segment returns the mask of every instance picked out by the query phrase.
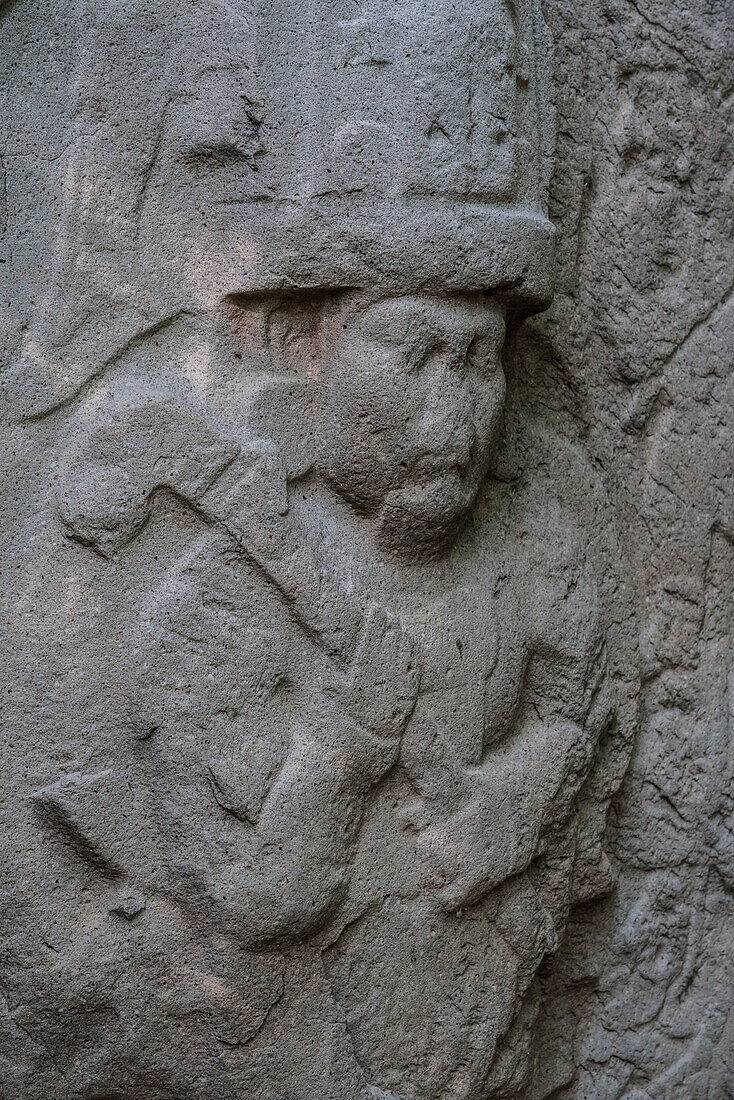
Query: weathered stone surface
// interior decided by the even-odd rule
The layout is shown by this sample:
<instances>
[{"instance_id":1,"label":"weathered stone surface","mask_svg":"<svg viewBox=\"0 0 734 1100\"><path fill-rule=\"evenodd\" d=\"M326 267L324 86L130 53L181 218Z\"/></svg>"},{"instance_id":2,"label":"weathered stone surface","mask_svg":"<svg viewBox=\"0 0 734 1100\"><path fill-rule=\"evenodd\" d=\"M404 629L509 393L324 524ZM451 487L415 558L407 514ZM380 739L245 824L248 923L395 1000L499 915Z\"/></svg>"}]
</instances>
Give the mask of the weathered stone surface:
<instances>
[{"instance_id":1,"label":"weathered stone surface","mask_svg":"<svg viewBox=\"0 0 734 1100\"><path fill-rule=\"evenodd\" d=\"M521 0L133 0L7 0L0 4L0 132L3 700L0 896L0 1100L439 1100L725 1100L734 1094L732 750L733 503L731 244L732 13L726 0Z\"/></svg>"}]
</instances>

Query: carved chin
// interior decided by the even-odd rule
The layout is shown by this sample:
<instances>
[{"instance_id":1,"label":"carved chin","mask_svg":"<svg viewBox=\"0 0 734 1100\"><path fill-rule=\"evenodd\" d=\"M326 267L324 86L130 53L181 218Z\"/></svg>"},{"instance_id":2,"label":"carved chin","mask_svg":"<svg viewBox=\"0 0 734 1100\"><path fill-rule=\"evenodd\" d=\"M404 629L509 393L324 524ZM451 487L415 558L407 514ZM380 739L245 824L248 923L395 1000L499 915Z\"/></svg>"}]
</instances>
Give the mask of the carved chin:
<instances>
[{"instance_id":1,"label":"carved chin","mask_svg":"<svg viewBox=\"0 0 734 1100\"><path fill-rule=\"evenodd\" d=\"M427 484L406 486L389 494L386 499L380 515L379 530L381 541L387 548L401 553L430 552L442 549L457 532L475 502L477 491L474 485L468 486L459 475L447 474Z\"/></svg>"}]
</instances>

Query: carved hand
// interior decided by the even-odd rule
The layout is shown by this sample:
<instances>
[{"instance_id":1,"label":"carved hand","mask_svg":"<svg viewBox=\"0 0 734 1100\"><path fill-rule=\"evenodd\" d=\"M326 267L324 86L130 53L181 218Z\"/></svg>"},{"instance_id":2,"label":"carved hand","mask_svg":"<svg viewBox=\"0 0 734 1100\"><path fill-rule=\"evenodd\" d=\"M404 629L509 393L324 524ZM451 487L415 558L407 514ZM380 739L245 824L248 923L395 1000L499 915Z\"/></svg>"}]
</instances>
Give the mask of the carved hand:
<instances>
[{"instance_id":1,"label":"carved hand","mask_svg":"<svg viewBox=\"0 0 734 1100\"><path fill-rule=\"evenodd\" d=\"M407 828L415 834L415 841L441 902L450 911L475 902L501 881L524 870L537 854L543 829L568 806L577 787L573 779L582 774L581 762L586 736L577 724L562 720L524 722L477 767L462 766L438 729L426 723L426 738L421 745L415 737L402 759L409 779L419 798L400 813Z\"/></svg>"},{"instance_id":2,"label":"carved hand","mask_svg":"<svg viewBox=\"0 0 734 1100\"><path fill-rule=\"evenodd\" d=\"M361 727L376 736L394 744L396 749L415 705L420 681L420 672L413 642L402 630L398 622L374 607L369 613L363 634L350 667L344 676L334 680L327 690L341 708Z\"/></svg>"}]
</instances>

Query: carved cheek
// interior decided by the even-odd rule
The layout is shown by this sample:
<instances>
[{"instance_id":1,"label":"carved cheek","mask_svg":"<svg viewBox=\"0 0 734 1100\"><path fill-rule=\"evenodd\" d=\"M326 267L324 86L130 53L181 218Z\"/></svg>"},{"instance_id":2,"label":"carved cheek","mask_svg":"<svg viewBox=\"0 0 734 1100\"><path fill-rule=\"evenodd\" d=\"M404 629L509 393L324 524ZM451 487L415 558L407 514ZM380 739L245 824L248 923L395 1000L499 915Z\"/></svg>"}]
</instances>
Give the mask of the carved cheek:
<instances>
[{"instance_id":1,"label":"carved cheek","mask_svg":"<svg viewBox=\"0 0 734 1100\"><path fill-rule=\"evenodd\" d=\"M506 390L505 377L500 368L488 378L483 379L480 385L481 395L477 403L477 433L481 443L490 444L493 440L498 428L503 413Z\"/></svg>"},{"instance_id":2,"label":"carved cheek","mask_svg":"<svg viewBox=\"0 0 734 1100\"><path fill-rule=\"evenodd\" d=\"M351 356L351 363L344 363L328 385L327 402L329 421L323 425L326 430L338 433L356 449L377 456L393 453L396 443L410 430L418 401L415 380L400 361L399 354L392 349L365 348L360 355Z\"/></svg>"}]
</instances>

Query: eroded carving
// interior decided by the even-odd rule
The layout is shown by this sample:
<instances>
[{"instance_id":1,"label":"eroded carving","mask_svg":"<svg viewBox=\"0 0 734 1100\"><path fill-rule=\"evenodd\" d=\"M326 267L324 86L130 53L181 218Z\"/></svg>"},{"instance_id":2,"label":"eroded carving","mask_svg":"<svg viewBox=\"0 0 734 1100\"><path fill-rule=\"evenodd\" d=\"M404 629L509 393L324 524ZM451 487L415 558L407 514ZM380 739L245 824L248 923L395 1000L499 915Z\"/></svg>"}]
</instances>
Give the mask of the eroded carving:
<instances>
[{"instance_id":1,"label":"eroded carving","mask_svg":"<svg viewBox=\"0 0 734 1100\"><path fill-rule=\"evenodd\" d=\"M34 795L39 828L66 841L92 874L100 910L139 942L150 1036L128 1022L130 987L102 988L99 928L87 931L81 977L52 973L46 995L51 1008L73 1002L64 1078L87 1095L261 1096L426 1098L520 1096L527 1085L541 962L557 948L571 905L601 890L608 880L599 827L610 791L592 785L597 748L616 722L600 612L583 537L552 493L528 475L502 480L497 467L505 389L503 358L507 329L550 300L553 231L544 213L549 133L544 31L537 4L462 4L266 5L184 5L185 16L153 4L182 35L167 62L147 5L101 6L88 34L72 160L77 170L61 266L69 285L94 283L97 298L62 341L50 339L51 307L21 347L15 382L35 371L36 385L7 391L18 420L62 422L54 502L56 520L85 563L94 558L111 615L103 646L106 739L90 756L96 766L60 776ZM151 68L135 110L117 109L118 129L98 125L111 107L109 65L120 71L137 51ZM184 991L188 949L198 978Z\"/></svg>"}]
</instances>

